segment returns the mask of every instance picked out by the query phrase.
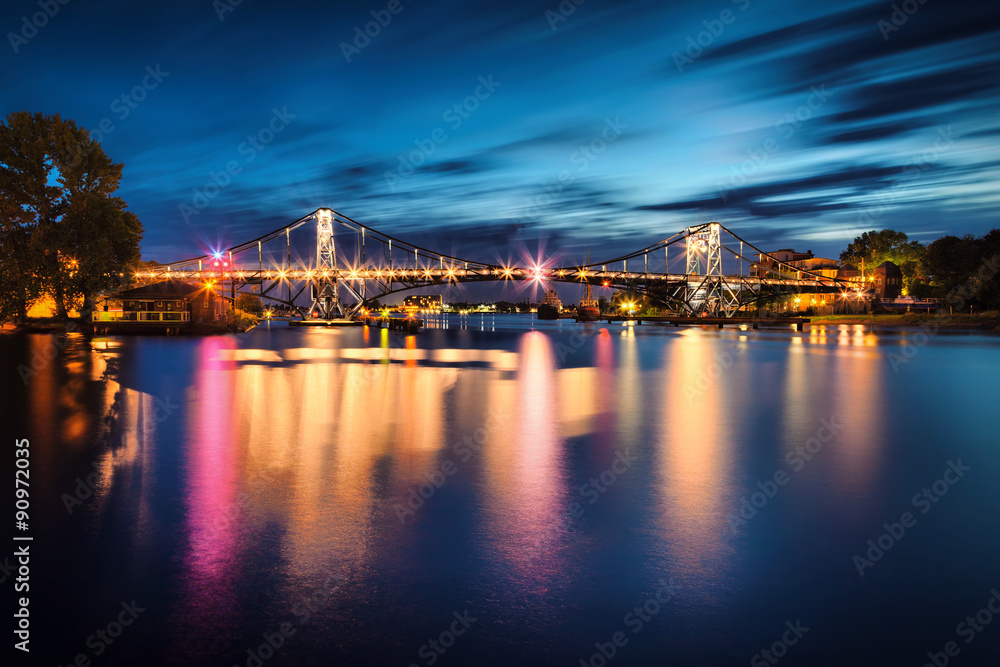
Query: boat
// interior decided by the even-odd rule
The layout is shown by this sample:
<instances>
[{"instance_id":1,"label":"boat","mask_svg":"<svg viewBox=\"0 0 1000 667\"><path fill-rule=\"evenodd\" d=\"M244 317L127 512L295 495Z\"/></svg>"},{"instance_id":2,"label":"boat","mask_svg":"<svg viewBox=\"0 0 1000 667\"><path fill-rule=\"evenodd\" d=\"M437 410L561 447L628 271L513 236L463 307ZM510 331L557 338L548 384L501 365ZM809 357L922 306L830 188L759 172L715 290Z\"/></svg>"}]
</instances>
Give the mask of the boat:
<instances>
[{"instance_id":1,"label":"boat","mask_svg":"<svg viewBox=\"0 0 1000 667\"><path fill-rule=\"evenodd\" d=\"M586 286L584 298L580 300L577 310L576 321L597 321L600 317L600 313L599 302L593 298L592 287L588 282ZM589 249L588 251L587 261L589 266Z\"/></svg>"},{"instance_id":2,"label":"boat","mask_svg":"<svg viewBox=\"0 0 1000 667\"><path fill-rule=\"evenodd\" d=\"M549 290L543 299L539 304L537 310L537 318L541 320L554 320L559 319L562 304L555 290Z\"/></svg>"},{"instance_id":3,"label":"boat","mask_svg":"<svg viewBox=\"0 0 1000 667\"><path fill-rule=\"evenodd\" d=\"M893 300L882 300L881 305L888 310L903 310L907 312L914 311L923 311L928 312L937 310L939 306L939 300L934 298L922 299L918 299L911 296L900 296Z\"/></svg>"}]
</instances>

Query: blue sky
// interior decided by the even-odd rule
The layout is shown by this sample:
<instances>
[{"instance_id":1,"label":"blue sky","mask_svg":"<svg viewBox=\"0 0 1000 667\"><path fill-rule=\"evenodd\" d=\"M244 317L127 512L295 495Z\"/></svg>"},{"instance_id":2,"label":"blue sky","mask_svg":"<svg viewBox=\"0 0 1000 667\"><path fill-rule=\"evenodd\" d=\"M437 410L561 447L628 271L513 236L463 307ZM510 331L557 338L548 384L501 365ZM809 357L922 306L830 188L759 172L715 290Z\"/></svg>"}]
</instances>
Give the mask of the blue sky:
<instances>
[{"instance_id":1,"label":"blue sky","mask_svg":"<svg viewBox=\"0 0 1000 667\"><path fill-rule=\"evenodd\" d=\"M430 0L318 3L211 2L143 3L69 1L34 32L24 24L41 10L37 1L9 0L1 11L0 113L22 110L59 114L89 129L113 159L126 165L120 193L145 224L144 257L170 261L255 237L325 205L396 236L464 257L489 261L543 248L574 261L644 247L689 225L716 219L764 248L793 247L836 257L849 239L867 229L894 227L925 243L945 233L979 235L997 226L1000 166L1000 7L980 2L839 3L734 1L702 2L434 2Z\"/></svg>"}]
</instances>

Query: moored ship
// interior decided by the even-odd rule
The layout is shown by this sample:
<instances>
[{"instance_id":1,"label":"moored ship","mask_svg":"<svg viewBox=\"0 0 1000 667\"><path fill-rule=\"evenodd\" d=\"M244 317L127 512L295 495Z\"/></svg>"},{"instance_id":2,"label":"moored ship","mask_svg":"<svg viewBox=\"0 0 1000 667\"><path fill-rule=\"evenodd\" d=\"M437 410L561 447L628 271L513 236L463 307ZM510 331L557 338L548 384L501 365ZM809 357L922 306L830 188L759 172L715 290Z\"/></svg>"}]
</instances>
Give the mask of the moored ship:
<instances>
[{"instance_id":1,"label":"moored ship","mask_svg":"<svg viewBox=\"0 0 1000 667\"><path fill-rule=\"evenodd\" d=\"M549 290L543 299L539 304L537 310L537 317L541 320L554 320L559 319L560 313L562 308L562 304L555 290Z\"/></svg>"},{"instance_id":2,"label":"moored ship","mask_svg":"<svg viewBox=\"0 0 1000 667\"><path fill-rule=\"evenodd\" d=\"M592 287L589 283L586 285L584 297L579 303L577 310L576 321L597 321L600 317L600 313L599 302L593 298ZM588 250L587 261L589 266L589 252Z\"/></svg>"}]
</instances>

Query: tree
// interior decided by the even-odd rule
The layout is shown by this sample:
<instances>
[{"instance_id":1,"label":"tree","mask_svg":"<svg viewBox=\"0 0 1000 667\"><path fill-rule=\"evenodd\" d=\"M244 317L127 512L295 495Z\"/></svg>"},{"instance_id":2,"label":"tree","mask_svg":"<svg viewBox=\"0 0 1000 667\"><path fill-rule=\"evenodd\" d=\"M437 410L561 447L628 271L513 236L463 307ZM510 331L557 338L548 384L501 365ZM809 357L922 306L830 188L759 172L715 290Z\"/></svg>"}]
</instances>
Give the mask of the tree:
<instances>
[{"instance_id":1,"label":"tree","mask_svg":"<svg viewBox=\"0 0 1000 667\"><path fill-rule=\"evenodd\" d=\"M236 296L234 305L234 309L258 315L263 314L263 306L261 300L257 295L246 293L241 293Z\"/></svg>"},{"instance_id":2,"label":"tree","mask_svg":"<svg viewBox=\"0 0 1000 667\"><path fill-rule=\"evenodd\" d=\"M888 260L899 266L903 276L904 288L908 288L919 276L919 262L925 251L925 247L917 241L910 241L905 233L892 230L871 230L854 239L840 255L840 261L852 264L860 269L863 265L866 273Z\"/></svg>"},{"instance_id":3,"label":"tree","mask_svg":"<svg viewBox=\"0 0 1000 667\"><path fill-rule=\"evenodd\" d=\"M35 118L26 118L18 114L10 114L7 125L0 124L0 233L2 237L0 248L0 309L6 317L12 315L20 321L25 319L28 305L41 294L41 282L36 278L41 264L38 244L34 242L40 219L48 214L50 189L46 182L48 133L46 124Z\"/></svg>"},{"instance_id":4,"label":"tree","mask_svg":"<svg viewBox=\"0 0 1000 667\"><path fill-rule=\"evenodd\" d=\"M126 209L125 201L113 195L121 182L122 164L114 164L87 132L68 119L14 111L0 127L0 217L4 238L4 252L0 256L0 279L11 286L13 304L6 307L23 320L28 304L42 292L54 297L58 318L64 319L71 305L89 306L95 294L127 285L138 261L142 227L137 217Z\"/></svg>"},{"instance_id":5,"label":"tree","mask_svg":"<svg viewBox=\"0 0 1000 667\"><path fill-rule=\"evenodd\" d=\"M967 301L988 308L997 308L1000 304L1000 230L994 229L979 239L968 234L962 238L950 235L940 238L930 244L921 262L921 270L928 278L934 295L938 297L960 299L963 304Z\"/></svg>"}]
</instances>

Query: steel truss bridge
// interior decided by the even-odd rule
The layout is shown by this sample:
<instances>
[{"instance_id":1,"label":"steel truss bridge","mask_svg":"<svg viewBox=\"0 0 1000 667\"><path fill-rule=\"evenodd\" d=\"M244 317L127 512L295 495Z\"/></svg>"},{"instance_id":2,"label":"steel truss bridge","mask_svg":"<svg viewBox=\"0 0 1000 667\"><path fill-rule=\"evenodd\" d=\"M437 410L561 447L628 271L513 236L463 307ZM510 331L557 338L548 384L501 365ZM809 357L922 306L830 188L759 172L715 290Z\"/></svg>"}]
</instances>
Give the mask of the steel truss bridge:
<instances>
[{"instance_id":1,"label":"steel truss bridge","mask_svg":"<svg viewBox=\"0 0 1000 667\"><path fill-rule=\"evenodd\" d=\"M509 281L566 282L625 290L647 297L679 315L733 317L758 307L762 300L788 291L839 294L858 290L858 284L799 268L765 253L716 222L695 225L657 243L628 254L585 265L559 267L492 264L450 256L394 238L330 209L320 209L264 236L213 253L139 271L135 276L142 281L169 278L198 281L235 299L237 294L250 293L298 312L302 318L324 320L351 317L375 299L416 288L474 282ZM315 255L307 261L292 258L292 233L303 227L315 233ZM308 288L311 304L308 308L295 303ZM684 272L670 273L671 263L678 266L683 259ZM769 260L766 269L748 254ZM349 305L341 298L345 292L354 299Z\"/></svg>"}]
</instances>

